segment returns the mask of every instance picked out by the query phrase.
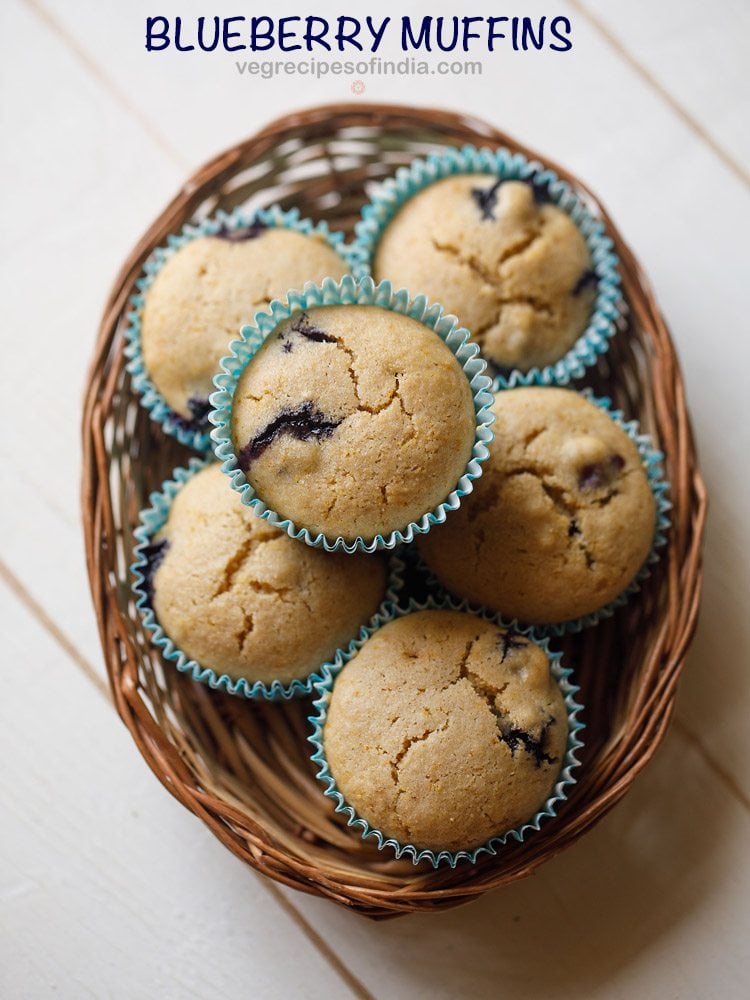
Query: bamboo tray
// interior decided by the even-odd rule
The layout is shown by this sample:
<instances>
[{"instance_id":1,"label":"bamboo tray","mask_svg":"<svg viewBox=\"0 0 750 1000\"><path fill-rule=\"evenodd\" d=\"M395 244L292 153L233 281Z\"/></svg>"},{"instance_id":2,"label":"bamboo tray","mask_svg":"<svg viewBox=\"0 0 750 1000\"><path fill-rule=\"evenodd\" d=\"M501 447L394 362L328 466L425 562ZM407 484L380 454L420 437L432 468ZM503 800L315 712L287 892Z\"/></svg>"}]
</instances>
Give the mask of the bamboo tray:
<instances>
[{"instance_id":1,"label":"bamboo tray","mask_svg":"<svg viewBox=\"0 0 750 1000\"><path fill-rule=\"evenodd\" d=\"M308 701L280 705L258 704L210 691L163 664L144 633L131 596L129 571L138 512L153 489L191 454L151 423L131 389L124 358L124 316L135 281L149 253L186 222L241 205L253 208L277 202L351 233L369 186L411 159L442 146L503 145L536 159L536 154L481 120L437 110L358 104L314 108L284 117L206 164L190 178L133 249L117 277L106 303L86 388L83 418L83 514L90 581L114 703L146 761L165 787L243 861L276 881L334 901L373 918L452 907L527 875L591 828L624 794L660 744L672 715L677 682L696 623L701 587L701 547L707 499L696 458L679 365L670 336L644 274L602 206L580 181L545 158L545 163L573 185L608 226L619 254L628 314L607 355L585 382L641 422L663 451L673 507L667 548L641 593L611 619L559 644L575 669L587 726L578 783L561 814L522 844L513 843L475 865L435 871L392 860L345 828L320 790L308 758Z\"/></svg>"}]
</instances>

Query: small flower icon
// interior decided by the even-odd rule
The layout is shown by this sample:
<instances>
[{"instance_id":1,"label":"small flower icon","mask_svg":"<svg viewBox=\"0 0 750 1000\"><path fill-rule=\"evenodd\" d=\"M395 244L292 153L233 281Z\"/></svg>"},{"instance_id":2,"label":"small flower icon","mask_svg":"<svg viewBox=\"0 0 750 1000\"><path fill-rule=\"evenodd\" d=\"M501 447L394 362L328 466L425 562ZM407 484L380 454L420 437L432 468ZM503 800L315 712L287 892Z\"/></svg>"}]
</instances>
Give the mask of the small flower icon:
<instances>
[{"instance_id":1,"label":"small flower icon","mask_svg":"<svg viewBox=\"0 0 750 1000\"><path fill-rule=\"evenodd\" d=\"M358 96L363 94L366 88L365 83L361 80L354 80L351 85L351 89L352 93Z\"/></svg>"}]
</instances>

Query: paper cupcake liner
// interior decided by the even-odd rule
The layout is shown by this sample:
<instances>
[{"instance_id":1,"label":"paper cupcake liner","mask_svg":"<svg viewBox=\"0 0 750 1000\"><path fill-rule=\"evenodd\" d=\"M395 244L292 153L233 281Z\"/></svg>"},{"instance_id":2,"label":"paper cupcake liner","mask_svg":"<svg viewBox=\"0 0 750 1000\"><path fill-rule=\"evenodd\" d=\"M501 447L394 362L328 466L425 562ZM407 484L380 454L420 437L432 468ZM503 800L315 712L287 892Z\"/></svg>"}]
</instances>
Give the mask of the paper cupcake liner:
<instances>
[{"instance_id":1,"label":"paper cupcake liner","mask_svg":"<svg viewBox=\"0 0 750 1000\"><path fill-rule=\"evenodd\" d=\"M399 593L403 585L403 564L396 554L391 554L386 589L381 606L367 625L361 626L358 633L345 648L338 649L332 659L304 678L294 679L286 684L276 679L270 684L260 681L253 682L244 678L234 679L225 674L218 675L212 668L204 667L176 646L159 623L150 602L149 583L146 574L149 563L146 551L152 539L166 523L171 505L178 492L195 474L212 463L212 458L192 458L187 466L174 470L171 478L162 484L161 490L150 495L150 506L140 512L140 526L133 532L137 541L131 571L134 579L132 589L144 627L150 634L152 644L160 650L164 659L175 664L177 670L210 687L250 699L283 700L311 694L314 682L326 675L335 674L377 628L393 617Z\"/></svg>"},{"instance_id":2,"label":"paper cupcake liner","mask_svg":"<svg viewBox=\"0 0 750 1000\"><path fill-rule=\"evenodd\" d=\"M393 851L397 859L409 856L415 865L427 861L435 868L445 864L454 869L459 862L475 863L483 854L495 855L510 839L521 843L546 820L556 815L561 803L567 799L570 790L577 780L572 773L580 764L577 754L583 743L578 735L585 726L577 717L584 707L575 699L580 689L572 681L572 669L562 665L562 653L550 651L547 638L535 637L530 629L511 626L498 615L473 609L464 601L457 601L447 596L440 600L430 598L423 602L410 601L408 606L395 608L392 620L425 609L465 611L476 614L505 628L513 627L543 649L549 658L551 671L561 690L567 710L568 724L568 739L558 780L543 806L532 818L519 826L492 837L479 847L469 850L435 852L389 837L362 817L348 804L337 786L328 764L324 746L324 728L336 674L340 672L340 666L335 672L324 669L324 676L316 680L314 686L317 696L313 703L317 713L309 718L314 731L308 738L314 749L311 759L319 768L316 777L325 786L324 794L335 802L335 811L346 816L348 826L359 830L363 840L373 839L378 849ZM354 657L356 650L345 656L345 664Z\"/></svg>"},{"instance_id":3,"label":"paper cupcake liner","mask_svg":"<svg viewBox=\"0 0 750 1000\"><path fill-rule=\"evenodd\" d=\"M640 590L643 583L651 574L653 565L660 559L659 549L666 543L666 533L670 526L670 521L667 515L672 506L668 498L670 484L664 477L662 468L663 454L654 448L649 435L640 433L638 421L626 420L622 411L612 409L612 401L607 397L595 397L590 389L583 389L580 394L606 412L628 435L638 449L656 505L656 521L651 549L641 568L631 582L614 600L593 612L565 622L527 626L514 619L509 622L511 626L517 628L527 628L536 638L555 637L576 633L612 616L618 608L624 605ZM417 565L425 573L428 585L439 597L449 593L417 551L410 551L409 558L417 560ZM477 614L494 614L482 605L467 602L469 608Z\"/></svg>"},{"instance_id":4,"label":"paper cupcake liner","mask_svg":"<svg viewBox=\"0 0 750 1000\"><path fill-rule=\"evenodd\" d=\"M221 229L236 230L259 222L270 228L285 228L307 235L321 235L347 264L351 265L348 248L344 244L344 233L331 232L325 222L315 223L308 219L301 219L297 208L284 213L277 205L266 209L258 209L249 213L240 209L231 213L219 212L199 224L186 224L179 234L168 236L167 245L155 249L146 262L141 277L135 282L138 292L130 298L127 320L125 354L130 360L126 367L131 376L133 389L139 394L141 404L166 433L175 438L182 444L204 453L211 450L210 427L198 426L173 410L162 396L149 376L143 355L141 342L142 314L146 293L163 265L181 247L199 237L212 235Z\"/></svg>"},{"instance_id":5,"label":"paper cupcake liner","mask_svg":"<svg viewBox=\"0 0 750 1000\"><path fill-rule=\"evenodd\" d=\"M447 149L398 169L395 176L385 181L363 210L355 229L356 238L351 250L354 277L371 273L374 254L384 230L407 200L434 182L455 175L470 173L490 174L508 180L522 180L530 183L566 212L578 227L587 243L598 282L593 314L586 329L562 358L553 364L524 371L516 369L499 373L494 380L495 388L537 384L563 385L584 375L585 371L596 363L597 356L606 352L623 308L617 257L613 251L613 241L606 234L604 224L594 217L570 185L540 163L503 148L493 150L466 145L461 149Z\"/></svg>"},{"instance_id":6,"label":"paper cupcake liner","mask_svg":"<svg viewBox=\"0 0 750 1000\"><path fill-rule=\"evenodd\" d=\"M328 277L320 286L308 282L302 291L290 291L285 301L273 301L268 312L256 314L254 326L244 326L238 339L230 344L230 355L220 361L223 372L213 379L218 391L211 395L210 402L214 408L208 418L216 427L211 433L222 469L230 478L232 487L239 492L244 503L254 508L256 514L311 546L323 548L327 551L366 552L393 548L429 531L432 525L443 523L448 513L459 507L461 498L473 489L473 483L481 474L481 464L488 456L488 444L494 439L490 426L494 418L489 408L494 398L489 392L491 381L484 373L486 364L479 354L478 346L469 340L469 332L460 327L455 317L445 315L440 305L430 305L423 295L411 299L405 289L395 293L389 281L376 285L368 275L357 281L346 275L339 283ZM278 325L298 312L325 305L354 305L378 306L415 319L436 333L459 361L472 389L476 421L476 435L471 458L456 487L443 502L403 529L369 539L358 537L350 543L341 537L331 538L322 533L315 534L276 513L261 500L239 467L231 437L231 413L233 398L240 375L266 338Z\"/></svg>"}]
</instances>

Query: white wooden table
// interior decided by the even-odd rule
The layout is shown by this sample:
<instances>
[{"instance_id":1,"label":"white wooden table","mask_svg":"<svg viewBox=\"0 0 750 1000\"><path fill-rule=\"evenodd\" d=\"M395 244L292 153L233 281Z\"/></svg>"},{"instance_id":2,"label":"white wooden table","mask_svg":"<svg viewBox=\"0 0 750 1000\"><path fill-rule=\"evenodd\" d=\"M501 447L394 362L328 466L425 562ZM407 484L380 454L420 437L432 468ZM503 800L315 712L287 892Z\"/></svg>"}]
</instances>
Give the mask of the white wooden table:
<instances>
[{"instance_id":1,"label":"white wooden table","mask_svg":"<svg viewBox=\"0 0 750 1000\"><path fill-rule=\"evenodd\" d=\"M711 503L702 619L680 689L677 717L664 746L624 802L591 833L533 877L456 912L373 925L329 905L279 888L247 870L164 791L146 767L109 702L85 576L79 516L79 412L82 386L101 306L114 273L133 243L191 170L272 117L307 104L348 99L349 79L251 81L236 74L230 56L144 52L144 17L160 12L147 0L1 0L1 76L3 477L2 590L4 657L1 712L0 995L10 998L334 997L727 998L746 996L750 977L750 725L747 629L748 559L746 404L750 119L747 66L750 10L747 0L532 0L499 13L565 14L574 24L571 53L512 53L485 58L483 78L368 79L365 99L439 105L475 112L567 164L600 194L651 275L681 355ZM160 5L170 14L261 12L242 4L186 2ZM430 14L498 14L497 5L477 2L470 8L433 0ZM380 2L376 14L418 13L416 5ZM318 0L314 13L336 16L344 5ZM277 0L273 15L300 13L299 5Z\"/></svg>"}]
</instances>

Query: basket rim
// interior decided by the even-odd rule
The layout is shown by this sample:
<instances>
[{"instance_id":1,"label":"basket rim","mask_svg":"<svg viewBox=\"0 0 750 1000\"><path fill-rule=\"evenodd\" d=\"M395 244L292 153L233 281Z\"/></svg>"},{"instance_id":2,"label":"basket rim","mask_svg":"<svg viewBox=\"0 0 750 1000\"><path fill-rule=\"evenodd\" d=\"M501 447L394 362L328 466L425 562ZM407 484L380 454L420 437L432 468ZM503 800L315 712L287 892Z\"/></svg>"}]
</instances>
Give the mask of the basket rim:
<instances>
[{"instance_id":1,"label":"basket rim","mask_svg":"<svg viewBox=\"0 0 750 1000\"><path fill-rule=\"evenodd\" d=\"M701 553L708 497L698 464L679 360L649 281L600 200L582 181L548 157L543 157L492 125L470 115L444 109L350 102L310 107L275 119L250 136L210 159L189 178L137 242L114 279L105 304L85 384L82 426L82 507L88 576L114 704L147 763L170 793L200 818L236 856L276 881L333 900L370 917L382 919L402 913L435 910L464 903L486 891L527 875L594 825L619 801L662 742L673 712L676 687L697 620L702 580ZM206 184L219 189L249 154L258 159L296 129L380 129L384 126L428 132L435 146L443 134L447 145L460 141L506 146L544 164L573 185L597 211L613 238L621 264L625 297L655 352L653 384L670 390L653 398L653 417L659 427L674 431L673 447L664 450L673 466L673 518L683 526L669 533L665 586L680 590L681 602L669 607L669 622L660 622L673 640L666 657L649 654L645 669L651 682L647 691L639 692L631 709L639 734L624 754L609 761L594 796L576 812L565 812L566 824L545 842L543 855L517 856L499 875L492 866L478 865L470 881L445 878L438 885L427 875L417 874L406 887L393 892L394 876L362 871L342 861L324 871L313 861L294 858L257 823L208 795L140 700L132 677L123 679L123 669L135 655L118 602L118 582L104 564L117 542L117 525L108 478L109 458L104 429L123 363L123 338L115 339L135 281L159 234L175 231L206 197ZM234 836L229 824L240 817L245 825L242 838Z\"/></svg>"}]
</instances>

